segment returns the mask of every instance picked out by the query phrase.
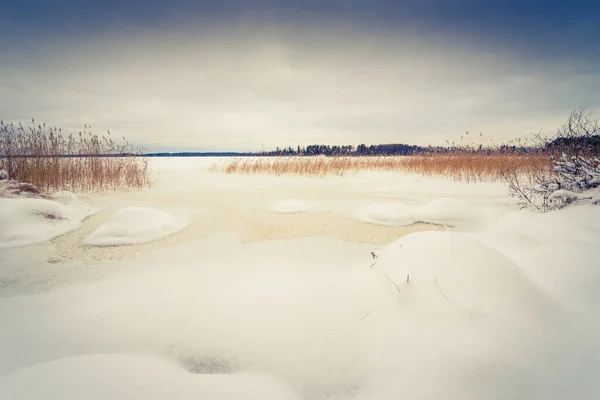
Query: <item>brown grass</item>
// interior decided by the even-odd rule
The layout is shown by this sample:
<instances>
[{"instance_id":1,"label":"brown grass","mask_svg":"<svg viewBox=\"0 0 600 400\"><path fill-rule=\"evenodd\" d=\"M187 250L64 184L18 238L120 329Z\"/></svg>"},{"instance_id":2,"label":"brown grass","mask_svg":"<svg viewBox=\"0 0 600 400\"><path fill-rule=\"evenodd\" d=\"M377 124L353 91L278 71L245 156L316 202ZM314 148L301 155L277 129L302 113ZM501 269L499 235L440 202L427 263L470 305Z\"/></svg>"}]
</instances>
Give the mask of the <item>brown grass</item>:
<instances>
[{"instance_id":1,"label":"brown grass","mask_svg":"<svg viewBox=\"0 0 600 400\"><path fill-rule=\"evenodd\" d=\"M26 127L0 121L0 170L6 170L10 179L32 184L44 191L69 190L85 191L144 187L150 185L150 173L146 157L136 157L143 153L142 149L133 146L125 140L121 145L110 138L110 131L106 136L94 134L87 128L76 135L66 135L58 128L48 128L44 125L33 125Z\"/></svg>"},{"instance_id":2,"label":"brown grass","mask_svg":"<svg viewBox=\"0 0 600 400\"><path fill-rule=\"evenodd\" d=\"M550 160L548 156L543 154L495 154L475 153L443 154L404 156L319 157L273 157L235 158L228 161L224 164L214 166L213 171L229 174L262 174L312 176L340 175L351 174L361 171L383 171L413 173L433 177L443 177L463 182L500 181L506 171L514 171L522 176L530 177L534 176L541 171L550 169Z\"/></svg>"}]
</instances>

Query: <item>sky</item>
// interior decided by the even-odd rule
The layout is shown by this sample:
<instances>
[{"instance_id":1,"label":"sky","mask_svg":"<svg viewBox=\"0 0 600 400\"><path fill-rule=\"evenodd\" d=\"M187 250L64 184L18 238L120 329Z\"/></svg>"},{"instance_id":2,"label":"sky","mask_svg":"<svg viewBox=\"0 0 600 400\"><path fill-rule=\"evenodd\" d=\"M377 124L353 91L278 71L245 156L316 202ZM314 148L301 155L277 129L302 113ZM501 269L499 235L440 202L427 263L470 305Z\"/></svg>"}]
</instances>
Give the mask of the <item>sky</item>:
<instances>
[{"instance_id":1,"label":"sky","mask_svg":"<svg viewBox=\"0 0 600 400\"><path fill-rule=\"evenodd\" d=\"M109 130L153 151L248 151L309 144L409 143L441 145L468 137L481 144L498 143L540 132L551 135L573 109L583 106L600 114L600 3L596 1L513 1L437 0L307 1L241 0L210 1L78 0L22 0L1 4L0 17L0 118L12 121L41 121L76 132L86 124L99 133Z\"/></svg>"}]
</instances>

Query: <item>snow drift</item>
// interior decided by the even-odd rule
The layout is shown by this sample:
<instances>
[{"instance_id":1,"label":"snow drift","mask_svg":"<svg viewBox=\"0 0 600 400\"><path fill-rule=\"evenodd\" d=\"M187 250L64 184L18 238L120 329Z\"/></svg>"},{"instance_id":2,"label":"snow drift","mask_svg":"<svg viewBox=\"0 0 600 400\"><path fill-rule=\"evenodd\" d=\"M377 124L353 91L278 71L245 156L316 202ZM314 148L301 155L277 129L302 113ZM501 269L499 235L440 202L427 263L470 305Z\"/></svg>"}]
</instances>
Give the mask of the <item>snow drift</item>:
<instances>
[{"instance_id":1,"label":"snow drift","mask_svg":"<svg viewBox=\"0 0 600 400\"><path fill-rule=\"evenodd\" d=\"M179 232L187 226L187 221L162 211L146 207L129 207L118 210L112 218L97 229L84 240L84 244L104 246L105 245L123 245L147 242L161 238Z\"/></svg>"},{"instance_id":2,"label":"snow drift","mask_svg":"<svg viewBox=\"0 0 600 400\"><path fill-rule=\"evenodd\" d=\"M45 241L64 234L80 227L83 220L93 214L96 210L78 199L75 195L67 192L59 192L48 198L0 198L0 248L28 245Z\"/></svg>"}]
</instances>

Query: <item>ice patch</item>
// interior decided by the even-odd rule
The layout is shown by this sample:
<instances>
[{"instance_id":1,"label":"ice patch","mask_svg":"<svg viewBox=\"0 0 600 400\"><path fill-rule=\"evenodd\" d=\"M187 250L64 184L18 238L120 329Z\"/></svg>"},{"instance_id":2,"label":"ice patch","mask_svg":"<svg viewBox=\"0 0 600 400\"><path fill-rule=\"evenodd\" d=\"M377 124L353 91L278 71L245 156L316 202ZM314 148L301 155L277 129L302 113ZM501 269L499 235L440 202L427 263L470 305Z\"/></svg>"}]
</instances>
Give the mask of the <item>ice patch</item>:
<instances>
[{"instance_id":1,"label":"ice patch","mask_svg":"<svg viewBox=\"0 0 600 400\"><path fill-rule=\"evenodd\" d=\"M187 226L187 221L160 210L144 207L127 207L117 211L112 218L101 226L84 240L85 244L102 246L111 245L122 245L142 243L154 240L179 232Z\"/></svg>"}]
</instances>

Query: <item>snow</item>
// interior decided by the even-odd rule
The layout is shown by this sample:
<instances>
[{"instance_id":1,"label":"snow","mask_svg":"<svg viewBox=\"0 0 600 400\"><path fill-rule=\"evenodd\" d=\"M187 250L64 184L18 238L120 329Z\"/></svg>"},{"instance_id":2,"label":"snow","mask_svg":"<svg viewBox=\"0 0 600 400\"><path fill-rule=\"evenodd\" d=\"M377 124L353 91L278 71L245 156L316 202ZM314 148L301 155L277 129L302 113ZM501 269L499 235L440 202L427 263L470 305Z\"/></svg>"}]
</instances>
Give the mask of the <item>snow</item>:
<instances>
[{"instance_id":1,"label":"snow","mask_svg":"<svg viewBox=\"0 0 600 400\"><path fill-rule=\"evenodd\" d=\"M517 306L522 314L525 307L544 303L545 298L517 265L501 253L480 242L469 235L450 232L424 232L402 238L388 246L379 252L376 267L385 272L396 282L409 282L411 293L408 297L419 296L416 301L436 299L448 301L456 308L481 315L493 315L497 318L503 315L512 315ZM531 315L535 315L543 311L538 308L534 308ZM481 264L484 259L487 265L484 269Z\"/></svg>"},{"instance_id":2,"label":"snow","mask_svg":"<svg viewBox=\"0 0 600 400\"><path fill-rule=\"evenodd\" d=\"M268 209L271 211L277 213L300 213L305 212L311 209L313 207L308 203L300 199L289 199L281 201L272 204Z\"/></svg>"},{"instance_id":3,"label":"snow","mask_svg":"<svg viewBox=\"0 0 600 400\"><path fill-rule=\"evenodd\" d=\"M84 219L95 212L94 208L78 200L76 196L62 191L49 198L0 198L0 244L0 248L23 246L46 241L71 231L80 227Z\"/></svg>"},{"instance_id":4,"label":"snow","mask_svg":"<svg viewBox=\"0 0 600 400\"><path fill-rule=\"evenodd\" d=\"M252 374L220 375L193 375L188 373L177 364L156 358L118 354L96 354L81 356L69 357L35 365L0 379L0 395L14 400L27 399L53 399L60 400L65 398L99 400L124 398L128 399L161 400L169 398L186 399L208 398L218 400L242 399L249 393L260 398L297 399L289 389L271 377Z\"/></svg>"},{"instance_id":5,"label":"snow","mask_svg":"<svg viewBox=\"0 0 600 400\"><path fill-rule=\"evenodd\" d=\"M475 224L484 219L479 208L461 199L445 198L440 198L431 201L417 210L414 216L419 220L433 223L444 224L455 226L467 226L471 224Z\"/></svg>"},{"instance_id":6,"label":"snow","mask_svg":"<svg viewBox=\"0 0 600 400\"><path fill-rule=\"evenodd\" d=\"M361 221L373 224L388 226L405 226L420 222L466 228L486 220L476 205L471 205L462 200L449 198L441 198L430 201L422 206L413 206L400 203L382 203L370 204L363 210L357 213L356 218Z\"/></svg>"},{"instance_id":7,"label":"snow","mask_svg":"<svg viewBox=\"0 0 600 400\"><path fill-rule=\"evenodd\" d=\"M152 159L161 176L153 187L145 191L98 194L85 199L100 211L75 230L50 242L3 250L0 256L0 399L163 398L355 400L396 399L593 399L599 394L600 322L595 318L600 302L600 207L578 204L546 214L518 209L502 184L464 184L393 173L361 173L351 177L314 178L222 175L206 171L214 159ZM113 223L121 227L155 234L160 222L184 219L188 227L177 234L143 244L101 247L80 246L89 233ZM417 220L452 226L431 225L419 230ZM30 210L29 199L17 199ZM78 248L65 256L64 248Z\"/></svg>"},{"instance_id":8,"label":"snow","mask_svg":"<svg viewBox=\"0 0 600 400\"><path fill-rule=\"evenodd\" d=\"M88 236L84 241L85 244L102 246L111 245L123 245L141 243L152 241L178 232L185 228L188 223L183 218L179 218L163 211L145 207L129 207L118 210L113 217Z\"/></svg>"},{"instance_id":9,"label":"snow","mask_svg":"<svg viewBox=\"0 0 600 400\"><path fill-rule=\"evenodd\" d=\"M357 219L369 223L387 226L405 225L409 225L415 222L411 208L403 204L395 203L381 203L367 206L365 210L357 214Z\"/></svg>"}]
</instances>

